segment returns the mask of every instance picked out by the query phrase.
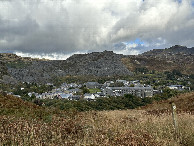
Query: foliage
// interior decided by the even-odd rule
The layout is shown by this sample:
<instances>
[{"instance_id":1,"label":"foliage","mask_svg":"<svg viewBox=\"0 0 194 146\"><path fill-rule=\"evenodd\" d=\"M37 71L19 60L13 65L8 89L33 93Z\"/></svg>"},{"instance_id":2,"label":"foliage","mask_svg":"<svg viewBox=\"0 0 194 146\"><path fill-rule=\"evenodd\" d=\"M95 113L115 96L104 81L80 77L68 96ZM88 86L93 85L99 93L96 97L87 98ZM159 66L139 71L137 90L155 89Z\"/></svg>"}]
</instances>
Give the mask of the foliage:
<instances>
[{"instance_id":1,"label":"foliage","mask_svg":"<svg viewBox=\"0 0 194 146\"><path fill-rule=\"evenodd\" d=\"M83 94L88 93L90 93L90 90L88 88L84 87L82 88L81 88L83 92Z\"/></svg>"},{"instance_id":2,"label":"foliage","mask_svg":"<svg viewBox=\"0 0 194 146\"><path fill-rule=\"evenodd\" d=\"M174 69L172 72L173 75L176 75L180 77L182 76L182 73L178 70Z\"/></svg>"},{"instance_id":3,"label":"foliage","mask_svg":"<svg viewBox=\"0 0 194 146\"><path fill-rule=\"evenodd\" d=\"M0 117L0 127L1 125L0 134L0 145L35 145L33 144L41 145L97 145L101 146L105 145L146 145L155 146L159 145L163 146L168 145L194 145L193 137L194 133L194 117L186 113L180 114L178 119L179 125L180 135L177 141L174 140L173 126L172 125L171 115L167 113L164 113L159 116L153 113L149 113L143 110L122 110L94 112L77 112L73 110L68 113L63 113L57 114L51 118L51 117L46 118L51 122L46 122L42 120L36 119L27 119L22 117L18 119L14 119L14 117L5 116Z\"/></svg>"},{"instance_id":4,"label":"foliage","mask_svg":"<svg viewBox=\"0 0 194 146\"><path fill-rule=\"evenodd\" d=\"M194 74L191 74L189 77L192 79L194 79Z\"/></svg>"},{"instance_id":5,"label":"foliage","mask_svg":"<svg viewBox=\"0 0 194 146\"><path fill-rule=\"evenodd\" d=\"M30 92L40 93L39 94L50 91L54 88L53 87L52 85L48 85L42 84L44 85L39 85L35 83L26 83L26 82L23 84L18 84L13 92L15 95L28 96L26 95ZM22 88L24 89L21 89Z\"/></svg>"},{"instance_id":6,"label":"foliage","mask_svg":"<svg viewBox=\"0 0 194 146\"><path fill-rule=\"evenodd\" d=\"M144 73L145 74L149 72L149 70L145 67L140 67L135 69L135 73Z\"/></svg>"},{"instance_id":7,"label":"foliage","mask_svg":"<svg viewBox=\"0 0 194 146\"><path fill-rule=\"evenodd\" d=\"M154 96L153 99L158 101L161 100L165 100L177 95L183 92L181 92L181 91L169 89L170 88L165 88L161 94L157 95Z\"/></svg>"},{"instance_id":8,"label":"foliage","mask_svg":"<svg viewBox=\"0 0 194 146\"><path fill-rule=\"evenodd\" d=\"M32 103L23 101L23 100L13 96L0 93L0 106L1 104L0 112L0 116L2 115L13 116L17 118L23 117L34 118L40 119L47 120L47 117L50 117L52 112L53 111L48 111L46 110L42 107L40 107Z\"/></svg>"},{"instance_id":9,"label":"foliage","mask_svg":"<svg viewBox=\"0 0 194 146\"><path fill-rule=\"evenodd\" d=\"M79 111L98 110L107 110L126 109L132 109L136 108L140 106L144 106L144 105L152 103L152 102L151 98L144 99L128 94L127 94L123 97L116 97L102 98L98 98L94 101L78 100L80 101L70 101L65 99L59 100L52 100L46 99L48 100L42 100L42 102L44 102L46 106L50 107L54 107L60 109L70 110L71 109L75 109Z\"/></svg>"},{"instance_id":10,"label":"foliage","mask_svg":"<svg viewBox=\"0 0 194 146\"><path fill-rule=\"evenodd\" d=\"M88 110L96 107L95 102L88 102L84 100L81 102L68 102L67 100L45 100L47 104L53 105L54 103L58 106L64 105L62 103L66 104L60 108L64 110L58 110L55 108L50 106L50 108L37 106L31 103L22 101L21 99L1 93L0 96L0 144L3 145L64 145L121 145L154 145L152 146L161 145L194 145L193 137L194 133L194 116L185 112L178 114L179 131L180 133L178 140L174 141L174 129L172 125L171 115L166 108L162 106L161 112L153 110L154 105L150 105L150 111L142 110L125 110L105 111L95 112L97 111L79 112L72 108L75 103L79 111ZM112 103L109 105L109 98L101 99L98 102L102 105L100 110L114 108L118 106L122 108L140 105L144 102L150 102L150 99L146 98L143 99L139 98L139 101L133 102L138 98L131 95L126 95L123 97L118 97L123 100L118 104L114 105L116 99L118 103L118 98L114 98ZM179 103L183 103L183 99L189 99L186 97L190 97L190 103L193 99L193 94L186 94L187 96L181 99ZM193 108L191 107L186 111L191 113L193 112ZM67 112L65 110L66 106L71 109ZM170 108L168 101L166 105ZM85 102L89 103L91 104L85 104ZM165 108L165 112L163 112Z\"/></svg>"},{"instance_id":11,"label":"foliage","mask_svg":"<svg viewBox=\"0 0 194 146\"><path fill-rule=\"evenodd\" d=\"M166 75L166 79L169 80L174 80L178 77L182 77L184 75L178 70L174 69L174 70L171 71L173 72L167 71L165 71L164 74Z\"/></svg>"}]
</instances>

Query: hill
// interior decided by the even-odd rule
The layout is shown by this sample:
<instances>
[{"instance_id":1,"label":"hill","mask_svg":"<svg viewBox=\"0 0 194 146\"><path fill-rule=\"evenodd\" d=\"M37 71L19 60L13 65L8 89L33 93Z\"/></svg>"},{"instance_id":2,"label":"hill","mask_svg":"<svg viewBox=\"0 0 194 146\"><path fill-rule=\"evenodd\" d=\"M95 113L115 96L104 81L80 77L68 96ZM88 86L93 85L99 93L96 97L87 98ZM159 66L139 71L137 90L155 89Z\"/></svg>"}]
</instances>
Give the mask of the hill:
<instances>
[{"instance_id":1,"label":"hill","mask_svg":"<svg viewBox=\"0 0 194 146\"><path fill-rule=\"evenodd\" d=\"M20 57L15 56L17 55L9 55L11 54L4 55L4 59L2 57L2 60L4 60L7 67L9 75L15 78L20 81L29 82L41 82L43 83L52 82L52 79L58 77L62 77L68 75L92 75L100 77L107 76L114 76L131 75L132 73L122 64L121 59L124 55L118 54L116 54L111 51L105 51L103 52L95 52L87 54L76 54L70 57L66 60L35 60L27 58L23 59ZM5 58L9 58L10 59L5 59Z\"/></svg>"},{"instance_id":2,"label":"hill","mask_svg":"<svg viewBox=\"0 0 194 146\"><path fill-rule=\"evenodd\" d=\"M169 104L173 102L175 103L177 107L177 111L180 113L184 112L194 115L194 92L189 92L191 93L187 93L176 96L167 100L156 102L154 102L154 103L141 108L142 109L147 110L149 113L156 114L169 113L171 110L171 104Z\"/></svg>"},{"instance_id":3,"label":"hill","mask_svg":"<svg viewBox=\"0 0 194 146\"><path fill-rule=\"evenodd\" d=\"M2 76L7 74L7 69L4 62L0 61L0 78L1 80Z\"/></svg>"},{"instance_id":4,"label":"hill","mask_svg":"<svg viewBox=\"0 0 194 146\"><path fill-rule=\"evenodd\" d=\"M17 119L23 117L23 118L45 120L50 117L50 113L52 113L52 110L50 111L45 110L45 108L38 106L30 102L23 101L23 100L17 97L11 95L7 95L4 93L0 93L0 116L6 116L13 117Z\"/></svg>"},{"instance_id":5,"label":"hill","mask_svg":"<svg viewBox=\"0 0 194 146\"><path fill-rule=\"evenodd\" d=\"M96 52L85 54L75 54L70 57L66 60L56 60L34 59L26 57L20 57L14 54L5 54L7 53L0 54L0 66L2 66L0 72L1 79L3 75L6 74L18 80L18 81L27 82L45 83L52 82L56 77L73 76L94 76L98 77L123 76L129 76L133 74L138 68L145 68L151 71L153 70L161 72L167 71L171 71L175 69L180 71L185 74L192 74L194 71L194 48L189 48L181 46L175 46L165 49L157 49L149 51L139 55L128 55L116 54L112 51Z\"/></svg>"},{"instance_id":6,"label":"hill","mask_svg":"<svg viewBox=\"0 0 194 146\"><path fill-rule=\"evenodd\" d=\"M154 49L143 53L142 55L147 56L165 57L164 56L166 57L168 55L179 54L190 55L194 55L194 47L190 48L188 48L185 46L176 45L169 48L161 49Z\"/></svg>"},{"instance_id":7,"label":"hill","mask_svg":"<svg viewBox=\"0 0 194 146\"><path fill-rule=\"evenodd\" d=\"M194 116L186 113L178 114L178 119L180 135L178 140L174 140L174 132L172 124L172 118L168 113L158 114L149 113L147 110L126 110L104 111L99 112L95 111L82 112L70 111L58 111L53 109L49 109L45 107L40 107L31 103L25 102L13 96L0 94L0 145L34 145L35 143L38 145L106 145L150 145L155 146L162 145L160 146L171 145L193 145L194 143L193 139L194 129ZM179 96L179 98L187 99L194 95L191 93L183 97ZM150 110L154 109L152 104Z\"/></svg>"},{"instance_id":8,"label":"hill","mask_svg":"<svg viewBox=\"0 0 194 146\"><path fill-rule=\"evenodd\" d=\"M178 70L185 74L192 74L194 71L194 48L189 48L182 46L181 46L176 45L169 48L163 49L157 49L151 50L142 54L135 56L128 56L122 59L123 65L124 63L126 67L132 71L133 71L137 68L142 68L146 67L149 70L153 70L162 72L167 71Z\"/></svg>"}]
</instances>

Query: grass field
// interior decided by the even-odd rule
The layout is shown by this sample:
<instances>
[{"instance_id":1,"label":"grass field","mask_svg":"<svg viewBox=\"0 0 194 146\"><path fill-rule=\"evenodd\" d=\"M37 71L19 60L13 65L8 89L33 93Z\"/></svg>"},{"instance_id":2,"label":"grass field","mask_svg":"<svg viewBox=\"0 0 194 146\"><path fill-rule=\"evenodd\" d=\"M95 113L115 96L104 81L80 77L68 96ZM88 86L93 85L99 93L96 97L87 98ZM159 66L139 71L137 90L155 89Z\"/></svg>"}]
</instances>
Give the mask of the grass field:
<instances>
[{"instance_id":1,"label":"grass field","mask_svg":"<svg viewBox=\"0 0 194 146\"><path fill-rule=\"evenodd\" d=\"M27 102L23 102L23 101L11 96L0 95L0 105L1 113L4 111L0 116L0 145L99 145L132 145L145 145L156 146L160 145L163 146L170 145L174 146L179 145L186 145L190 146L194 145L194 115L190 112L183 111L178 113L179 136L177 140L174 140L174 130L172 120L171 111L167 109L170 105L162 103L165 109L164 111L161 107L157 110L156 106L152 105L154 107L152 111L151 107L143 107L146 109L126 110L104 111L77 112L75 111L55 111L55 109L48 109L44 107L39 107ZM184 98L192 97L193 93L187 95L183 95Z\"/></svg>"},{"instance_id":2,"label":"grass field","mask_svg":"<svg viewBox=\"0 0 194 146\"><path fill-rule=\"evenodd\" d=\"M89 89L90 93L94 93L101 92L101 90L97 88L92 88L94 89Z\"/></svg>"}]
</instances>

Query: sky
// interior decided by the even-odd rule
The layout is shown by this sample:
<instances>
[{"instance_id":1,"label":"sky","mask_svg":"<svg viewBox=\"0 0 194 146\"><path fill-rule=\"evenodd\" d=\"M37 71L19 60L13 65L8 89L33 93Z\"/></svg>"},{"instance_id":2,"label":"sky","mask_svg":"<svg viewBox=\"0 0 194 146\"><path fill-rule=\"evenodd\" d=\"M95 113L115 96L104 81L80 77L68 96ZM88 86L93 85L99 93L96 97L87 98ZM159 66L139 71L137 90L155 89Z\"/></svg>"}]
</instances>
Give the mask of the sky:
<instances>
[{"instance_id":1,"label":"sky","mask_svg":"<svg viewBox=\"0 0 194 146\"><path fill-rule=\"evenodd\" d=\"M174 45L181 45L189 47L194 47L194 0L0 0L0 53L15 53L18 55L23 56L53 59L65 59L73 54L82 53L98 52L106 50L111 50L117 53L128 55L136 55L151 49L164 48L170 47Z\"/></svg>"}]
</instances>

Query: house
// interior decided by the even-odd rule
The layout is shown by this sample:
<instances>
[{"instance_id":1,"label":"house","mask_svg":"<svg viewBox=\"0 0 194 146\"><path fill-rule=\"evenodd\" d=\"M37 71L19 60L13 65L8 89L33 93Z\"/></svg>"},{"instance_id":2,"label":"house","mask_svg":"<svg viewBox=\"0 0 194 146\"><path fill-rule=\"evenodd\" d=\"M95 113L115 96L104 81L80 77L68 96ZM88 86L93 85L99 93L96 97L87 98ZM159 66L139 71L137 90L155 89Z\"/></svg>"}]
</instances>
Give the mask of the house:
<instances>
[{"instance_id":1,"label":"house","mask_svg":"<svg viewBox=\"0 0 194 146\"><path fill-rule=\"evenodd\" d=\"M46 83L46 85L51 86L53 86L53 83Z\"/></svg>"},{"instance_id":2,"label":"house","mask_svg":"<svg viewBox=\"0 0 194 146\"><path fill-rule=\"evenodd\" d=\"M188 87L186 87L182 85L171 85L167 87L173 90L180 90L181 91L186 90L190 90L190 88Z\"/></svg>"},{"instance_id":3,"label":"house","mask_svg":"<svg viewBox=\"0 0 194 146\"><path fill-rule=\"evenodd\" d=\"M21 98L21 96L19 95L13 95L16 97Z\"/></svg>"},{"instance_id":4,"label":"house","mask_svg":"<svg viewBox=\"0 0 194 146\"><path fill-rule=\"evenodd\" d=\"M73 95L69 97L69 100L80 100L81 99L81 95Z\"/></svg>"},{"instance_id":5,"label":"house","mask_svg":"<svg viewBox=\"0 0 194 146\"><path fill-rule=\"evenodd\" d=\"M55 95L52 93L41 93L43 94L39 97L42 99L54 99Z\"/></svg>"},{"instance_id":6,"label":"house","mask_svg":"<svg viewBox=\"0 0 194 146\"><path fill-rule=\"evenodd\" d=\"M114 84L114 81L106 81L104 84L105 87L107 87L111 85L112 84Z\"/></svg>"},{"instance_id":7,"label":"house","mask_svg":"<svg viewBox=\"0 0 194 146\"><path fill-rule=\"evenodd\" d=\"M157 95L162 93L162 90L153 90L153 95Z\"/></svg>"},{"instance_id":8,"label":"house","mask_svg":"<svg viewBox=\"0 0 194 146\"><path fill-rule=\"evenodd\" d=\"M75 88L79 86L75 83L71 83L69 84L68 85L69 88Z\"/></svg>"},{"instance_id":9,"label":"house","mask_svg":"<svg viewBox=\"0 0 194 146\"><path fill-rule=\"evenodd\" d=\"M97 93L94 94L95 98L99 98L101 96Z\"/></svg>"},{"instance_id":10,"label":"house","mask_svg":"<svg viewBox=\"0 0 194 146\"><path fill-rule=\"evenodd\" d=\"M184 88L183 87L182 85L171 85L169 86L167 87L174 90L175 89L179 90Z\"/></svg>"},{"instance_id":11,"label":"house","mask_svg":"<svg viewBox=\"0 0 194 146\"><path fill-rule=\"evenodd\" d=\"M129 81L123 80L116 80L117 83L123 83L123 85L128 86L129 85Z\"/></svg>"},{"instance_id":12,"label":"house","mask_svg":"<svg viewBox=\"0 0 194 146\"><path fill-rule=\"evenodd\" d=\"M129 85L130 83L130 85L139 86L140 84L139 80L133 80L135 81L130 81Z\"/></svg>"},{"instance_id":13,"label":"house","mask_svg":"<svg viewBox=\"0 0 194 146\"><path fill-rule=\"evenodd\" d=\"M130 81L130 83L135 84L139 83L139 80L133 80L135 81Z\"/></svg>"},{"instance_id":14,"label":"house","mask_svg":"<svg viewBox=\"0 0 194 146\"><path fill-rule=\"evenodd\" d=\"M33 93L34 94L36 98L40 98L42 96L37 93L33 92L29 92L28 95L30 97L32 97Z\"/></svg>"},{"instance_id":15,"label":"house","mask_svg":"<svg viewBox=\"0 0 194 146\"><path fill-rule=\"evenodd\" d=\"M150 86L146 87L108 87L103 90L104 95L109 96L124 96L126 94L131 94L135 96L143 98L148 97L152 97L153 95L153 88Z\"/></svg>"},{"instance_id":16,"label":"house","mask_svg":"<svg viewBox=\"0 0 194 146\"><path fill-rule=\"evenodd\" d=\"M95 88L100 88L100 84L97 82L89 82L85 83L86 87L90 89Z\"/></svg>"},{"instance_id":17,"label":"house","mask_svg":"<svg viewBox=\"0 0 194 146\"><path fill-rule=\"evenodd\" d=\"M69 89L68 91L71 93L75 93L82 92L82 90L78 88L74 88L76 89Z\"/></svg>"},{"instance_id":18,"label":"house","mask_svg":"<svg viewBox=\"0 0 194 146\"><path fill-rule=\"evenodd\" d=\"M58 99L68 99L72 97L74 95L70 93L71 94L61 93L59 95L58 93L58 97L57 95Z\"/></svg>"},{"instance_id":19,"label":"house","mask_svg":"<svg viewBox=\"0 0 194 146\"><path fill-rule=\"evenodd\" d=\"M94 100L95 98L94 94L90 94L86 93L85 95L84 93L84 99L90 100Z\"/></svg>"}]
</instances>

